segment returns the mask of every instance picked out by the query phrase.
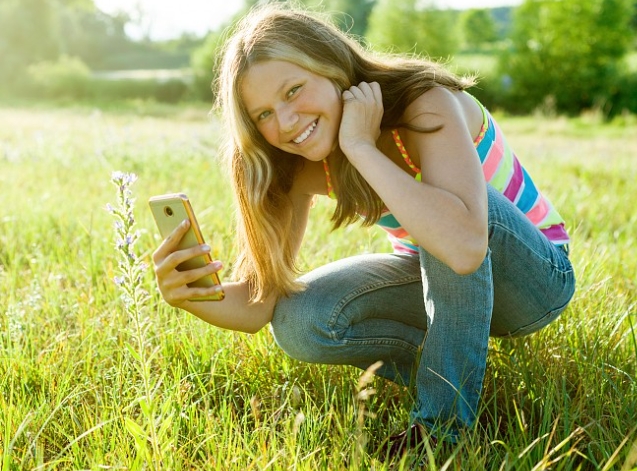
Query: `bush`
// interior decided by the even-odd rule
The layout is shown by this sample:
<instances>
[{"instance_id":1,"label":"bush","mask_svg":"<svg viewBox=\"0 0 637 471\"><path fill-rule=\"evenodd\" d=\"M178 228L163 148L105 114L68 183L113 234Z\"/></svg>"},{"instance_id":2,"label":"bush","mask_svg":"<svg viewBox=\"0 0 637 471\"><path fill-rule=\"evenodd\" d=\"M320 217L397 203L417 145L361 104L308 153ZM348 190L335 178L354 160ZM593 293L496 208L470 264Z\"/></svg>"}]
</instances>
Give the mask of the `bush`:
<instances>
[{"instance_id":1,"label":"bush","mask_svg":"<svg viewBox=\"0 0 637 471\"><path fill-rule=\"evenodd\" d=\"M451 56L459 49L458 30L456 23L456 16L452 11L442 10L427 6L423 7L418 0L378 0L374 6L369 17L366 38L377 49L399 52L414 53L434 59L446 59Z\"/></svg>"},{"instance_id":2,"label":"bush","mask_svg":"<svg viewBox=\"0 0 637 471\"><path fill-rule=\"evenodd\" d=\"M51 61L41 61L28 66L27 71L27 88L36 96L40 96L50 98L85 98L88 92L88 86L91 80L91 71L79 58L62 55L57 60Z\"/></svg>"},{"instance_id":3,"label":"bush","mask_svg":"<svg viewBox=\"0 0 637 471\"><path fill-rule=\"evenodd\" d=\"M467 91L477 98L485 107L492 111L497 109L509 111L508 86L508 78L493 74L494 75L482 75L478 77L477 84Z\"/></svg>"},{"instance_id":4,"label":"bush","mask_svg":"<svg viewBox=\"0 0 637 471\"><path fill-rule=\"evenodd\" d=\"M502 56L501 69L511 77L511 105L516 106L516 112L528 112L549 101L553 102L556 111L577 114L585 109L595 107L608 100L608 91L620 70L621 61L631 44L632 32L629 23L633 9L632 0L564 0L557 2L550 0L527 0L516 10L511 49Z\"/></svg>"},{"instance_id":5,"label":"bush","mask_svg":"<svg viewBox=\"0 0 637 471\"><path fill-rule=\"evenodd\" d=\"M212 85L218 74L215 66L218 59L223 38L221 32L213 32L208 35L202 45L191 54L191 65L194 75L192 87L194 95L199 99L209 102L214 99L213 89Z\"/></svg>"},{"instance_id":6,"label":"bush","mask_svg":"<svg viewBox=\"0 0 637 471\"><path fill-rule=\"evenodd\" d=\"M491 110L506 108L507 78L498 74L497 65L499 51L496 47L492 47L490 52L474 53L465 53L456 55L449 63L450 70L460 76L469 76L476 77L477 84L468 91L487 107Z\"/></svg>"},{"instance_id":7,"label":"bush","mask_svg":"<svg viewBox=\"0 0 637 471\"><path fill-rule=\"evenodd\" d=\"M81 100L86 99L108 100L129 99L148 99L166 103L176 103L185 98L190 91L190 87L186 81L180 79L160 80L152 78L140 79L135 78L119 79L108 79L94 77L88 67L78 58L65 56L61 56L57 61L43 61L28 66L26 83L21 88L12 90L18 95L33 98Z\"/></svg>"},{"instance_id":8,"label":"bush","mask_svg":"<svg viewBox=\"0 0 637 471\"><path fill-rule=\"evenodd\" d=\"M615 81L610 89L609 98L604 108L604 112L611 118L626 112L637 114L637 72L621 74Z\"/></svg>"},{"instance_id":9,"label":"bush","mask_svg":"<svg viewBox=\"0 0 637 471\"><path fill-rule=\"evenodd\" d=\"M189 90L188 86L184 81L176 79L165 81L160 81L153 79L122 79L118 80L102 79L91 79L91 87L90 98L99 100L136 99L148 99L166 103L176 103L184 99Z\"/></svg>"}]
</instances>

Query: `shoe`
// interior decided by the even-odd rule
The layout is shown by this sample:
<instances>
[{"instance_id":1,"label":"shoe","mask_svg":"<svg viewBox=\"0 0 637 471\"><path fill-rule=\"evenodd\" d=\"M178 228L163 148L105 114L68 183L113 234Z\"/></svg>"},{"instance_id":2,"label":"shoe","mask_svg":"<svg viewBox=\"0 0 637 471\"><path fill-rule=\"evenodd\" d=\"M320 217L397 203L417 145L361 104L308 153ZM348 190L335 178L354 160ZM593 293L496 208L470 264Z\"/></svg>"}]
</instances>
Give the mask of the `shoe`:
<instances>
[{"instance_id":1,"label":"shoe","mask_svg":"<svg viewBox=\"0 0 637 471\"><path fill-rule=\"evenodd\" d=\"M434 437L428 434L424 426L414 423L411 427L397 435L390 436L386 444L382 449L390 459L402 456L407 450L420 451L424 448L426 443L429 443L431 448L435 448L437 445L437 439Z\"/></svg>"}]
</instances>

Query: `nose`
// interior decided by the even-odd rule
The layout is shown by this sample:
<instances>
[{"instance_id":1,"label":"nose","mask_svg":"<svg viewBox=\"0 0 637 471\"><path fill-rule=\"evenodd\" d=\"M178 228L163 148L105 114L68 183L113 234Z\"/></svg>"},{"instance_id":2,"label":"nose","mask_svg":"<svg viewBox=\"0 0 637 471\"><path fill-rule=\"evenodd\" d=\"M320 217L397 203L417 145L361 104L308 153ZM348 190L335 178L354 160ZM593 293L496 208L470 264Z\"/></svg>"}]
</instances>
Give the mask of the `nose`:
<instances>
[{"instance_id":1,"label":"nose","mask_svg":"<svg viewBox=\"0 0 637 471\"><path fill-rule=\"evenodd\" d=\"M290 107L285 106L278 110L277 115L280 131L286 133L291 132L299 121L299 117L295 110Z\"/></svg>"}]
</instances>

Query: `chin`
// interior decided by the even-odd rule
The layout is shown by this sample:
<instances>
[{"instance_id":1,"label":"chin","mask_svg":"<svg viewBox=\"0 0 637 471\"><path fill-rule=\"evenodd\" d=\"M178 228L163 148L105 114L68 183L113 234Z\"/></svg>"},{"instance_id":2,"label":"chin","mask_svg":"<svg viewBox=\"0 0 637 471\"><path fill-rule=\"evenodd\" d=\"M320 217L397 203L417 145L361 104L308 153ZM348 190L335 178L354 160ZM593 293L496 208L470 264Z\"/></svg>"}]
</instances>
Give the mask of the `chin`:
<instances>
[{"instance_id":1,"label":"chin","mask_svg":"<svg viewBox=\"0 0 637 471\"><path fill-rule=\"evenodd\" d=\"M322 161L325 157L321 157L320 155L313 154L315 155L302 155L302 157L306 160L313 162L318 162Z\"/></svg>"}]
</instances>

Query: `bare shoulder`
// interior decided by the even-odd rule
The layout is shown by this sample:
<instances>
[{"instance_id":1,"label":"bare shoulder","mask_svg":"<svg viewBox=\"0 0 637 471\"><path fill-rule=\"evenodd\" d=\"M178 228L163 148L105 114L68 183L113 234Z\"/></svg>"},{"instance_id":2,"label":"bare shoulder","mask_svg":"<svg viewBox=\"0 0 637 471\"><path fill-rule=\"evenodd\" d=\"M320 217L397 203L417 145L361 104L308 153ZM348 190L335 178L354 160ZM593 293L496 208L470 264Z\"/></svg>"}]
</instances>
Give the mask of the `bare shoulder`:
<instances>
[{"instance_id":1,"label":"bare shoulder","mask_svg":"<svg viewBox=\"0 0 637 471\"><path fill-rule=\"evenodd\" d=\"M451 122L463 123L472 135L477 135L482 124L482 111L476 100L466 93L459 91L455 91L442 87L434 87L421 95L408 106L403 115L405 122L421 127L429 128L447 125Z\"/></svg>"}]
</instances>

